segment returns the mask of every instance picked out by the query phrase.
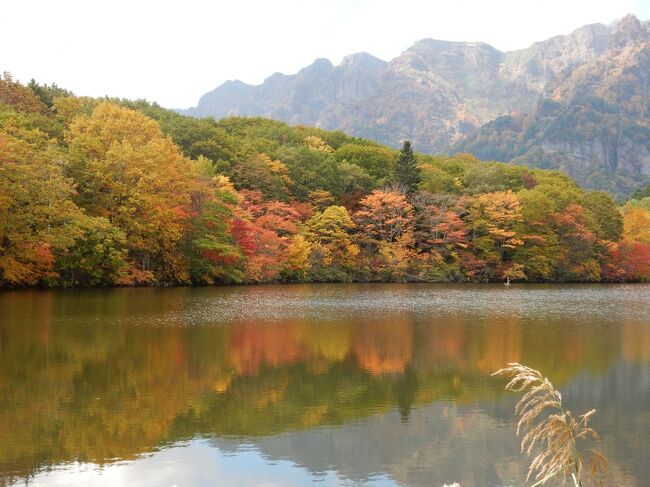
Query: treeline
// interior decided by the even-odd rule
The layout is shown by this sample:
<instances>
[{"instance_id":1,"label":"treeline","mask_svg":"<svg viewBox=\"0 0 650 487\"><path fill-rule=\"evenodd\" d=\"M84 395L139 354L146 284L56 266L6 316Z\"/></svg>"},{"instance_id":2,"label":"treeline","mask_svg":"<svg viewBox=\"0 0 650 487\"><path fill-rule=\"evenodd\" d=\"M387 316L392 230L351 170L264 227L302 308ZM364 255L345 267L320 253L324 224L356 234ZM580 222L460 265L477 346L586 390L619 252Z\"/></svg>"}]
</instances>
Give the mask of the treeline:
<instances>
[{"instance_id":1,"label":"treeline","mask_svg":"<svg viewBox=\"0 0 650 487\"><path fill-rule=\"evenodd\" d=\"M605 192L583 192L570 178L559 173L499 163L485 163L467 155L445 158L413 155L406 146L401 153L372 142L314 128L294 127L261 118L193 119L145 102L77 97L59 87L34 83L23 86L6 73L0 81L0 286L76 286L355 281L485 281L506 279L536 281L640 281L650 277L650 198L641 198L619 208Z\"/></svg>"}]
</instances>

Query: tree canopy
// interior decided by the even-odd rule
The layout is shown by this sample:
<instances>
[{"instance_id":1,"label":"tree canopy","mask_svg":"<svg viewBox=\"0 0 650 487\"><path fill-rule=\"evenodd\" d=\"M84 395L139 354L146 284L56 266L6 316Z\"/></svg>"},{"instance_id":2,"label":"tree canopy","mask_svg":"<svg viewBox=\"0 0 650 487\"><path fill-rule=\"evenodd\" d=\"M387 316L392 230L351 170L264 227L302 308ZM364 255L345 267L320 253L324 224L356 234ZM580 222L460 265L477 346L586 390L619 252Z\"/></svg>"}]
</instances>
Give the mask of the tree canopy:
<instances>
[{"instance_id":1,"label":"tree canopy","mask_svg":"<svg viewBox=\"0 0 650 487\"><path fill-rule=\"evenodd\" d=\"M0 286L88 286L340 281L486 281L503 279L537 281L638 281L650 278L650 205L642 193L621 208L605 192L587 192L559 172L480 160L466 154L447 157L416 155L407 140L399 152L375 143L333 132L258 118L193 119L144 101L76 97L57 85L19 84L6 73L0 81Z\"/></svg>"}]
</instances>

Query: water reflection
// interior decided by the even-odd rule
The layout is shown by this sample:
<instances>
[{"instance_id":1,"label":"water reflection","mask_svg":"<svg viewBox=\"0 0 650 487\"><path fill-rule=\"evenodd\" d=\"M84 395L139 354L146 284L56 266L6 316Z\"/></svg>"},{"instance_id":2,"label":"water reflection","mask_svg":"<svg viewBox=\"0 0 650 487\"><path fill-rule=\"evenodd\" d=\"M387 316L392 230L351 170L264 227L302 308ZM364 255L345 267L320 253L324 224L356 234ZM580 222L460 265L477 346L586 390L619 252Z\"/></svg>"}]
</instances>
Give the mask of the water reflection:
<instances>
[{"instance_id":1,"label":"water reflection","mask_svg":"<svg viewBox=\"0 0 650 487\"><path fill-rule=\"evenodd\" d=\"M126 485L211 485L215 482L242 486L253 479L280 480L282 485L329 484L434 485L460 480L461 485L520 485L524 467L511 426L513 398L488 374L510 361L520 361L545 371L565 391L567 403L578 411L593 406L600 409L595 424L605 438L613 476L620 485L641 485L650 475L645 444L650 433L650 286L521 287L508 290L494 286L292 286L245 288L6 293L0 296L0 484L37 477L39 485L100 484L112 475L122 475ZM250 473L236 473L247 465ZM221 466L213 473L212 461Z\"/></svg>"},{"instance_id":2,"label":"water reflection","mask_svg":"<svg viewBox=\"0 0 650 487\"><path fill-rule=\"evenodd\" d=\"M367 477L361 482L352 481L333 470L314 472L303 466L289 460L272 460L253 445L220 445L202 440L194 440L156 452L141 459L137 462L128 462L120 461L97 468L87 464L79 463L67 465L65 469L50 471L46 477L48 485L57 486L81 485L85 487L124 486L142 485L153 486L174 486L216 485L244 487L274 486L299 487L315 483L323 487L345 485L365 485L377 487L397 487L397 483L384 474ZM37 477L34 482L40 485L44 477Z\"/></svg>"}]
</instances>

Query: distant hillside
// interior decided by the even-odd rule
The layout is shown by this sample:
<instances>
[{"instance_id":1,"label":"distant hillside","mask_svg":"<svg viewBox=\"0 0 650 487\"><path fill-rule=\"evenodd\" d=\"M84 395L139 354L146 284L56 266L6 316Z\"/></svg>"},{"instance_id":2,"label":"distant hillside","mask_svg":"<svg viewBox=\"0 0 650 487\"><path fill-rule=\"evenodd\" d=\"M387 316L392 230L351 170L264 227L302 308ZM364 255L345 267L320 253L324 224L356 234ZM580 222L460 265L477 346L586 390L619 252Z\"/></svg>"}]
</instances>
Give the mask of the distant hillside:
<instances>
[{"instance_id":1,"label":"distant hillside","mask_svg":"<svg viewBox=\"0 0 650 487\"><path fill-rule=\"evenodd\" d=\"M397 147L403 139L410 139L418 150L432 154L467 149L483 158L509 161L536 149L530 156L516 162L560 168L590 187L606 188L617 194L627 194L649 175L650 163L634 137L621 139L614 148L610 137L588 142L566 132L562 141L528 137L514 148L510 140L516 136L507 132L496 137L493 125L478 129L502 116L512 117L494 123L516 126L538 111L540 97L557 102L577 99L577 86L606 86L612 93L626 90L643 95L647 90L642 74L648 43L648 24L642 24L632 15L612 25L593 24L582 27L567 35L557 36L518 51L502 52L484 43L451 42L429 39L419 41L399 56L387 63L365 53L348 56L337 66L322 58L293 75L274 74L257 87L237 81L229 81L201 97L197 106L180 112L188 115L222 117L234 115L270 117L294 124L306 124L328 129L335 129ZM610 181L612 173L600 171L601 164L590 165L583 161L590 160L599 144L604 146L603 152L617 154L614 158L607 156L608 163L618 167L622 145L624 171L615 184ZM647 127L649 116L641 110L622 113L624 127ZM628 80L628 71L635 62L640 74ZM618 101L617 97L600 95L611 106ZM580 121L579 126L597 123L598 115L596 119ZM575 109L571 117L581 117L582 109ZM582 97L589 97L588 90L578 90Z\"/></svg>"}]
</instances>

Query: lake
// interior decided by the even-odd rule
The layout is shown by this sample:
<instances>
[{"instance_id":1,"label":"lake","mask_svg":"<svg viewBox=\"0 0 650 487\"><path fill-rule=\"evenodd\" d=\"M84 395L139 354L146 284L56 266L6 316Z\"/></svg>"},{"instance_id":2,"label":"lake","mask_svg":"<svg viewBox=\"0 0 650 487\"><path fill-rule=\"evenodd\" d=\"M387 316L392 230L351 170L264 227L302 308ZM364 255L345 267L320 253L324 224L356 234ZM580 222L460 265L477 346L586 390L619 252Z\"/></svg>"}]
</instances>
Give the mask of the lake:
<instances>
[{"instance_id":1,"label":"lake","mask_svg":"<svg viewBox=\"0 0 650 487\"><path fill-rule=\"evenodd\" d=\"M505 381L489 374L515 360L542 370L562 392L566 407L577 413L598 409L592 425L602 436L601 448L608 458L612 485L643 486L650 478L650 285L480 285L334 284L326 285L6 292L0 294L0 484L44 486L357 486L439 486L457 481L462 486L523 486L528 464L515 437L513 408L518 395L503 390Z\"/></svg>"}]
</instances>

